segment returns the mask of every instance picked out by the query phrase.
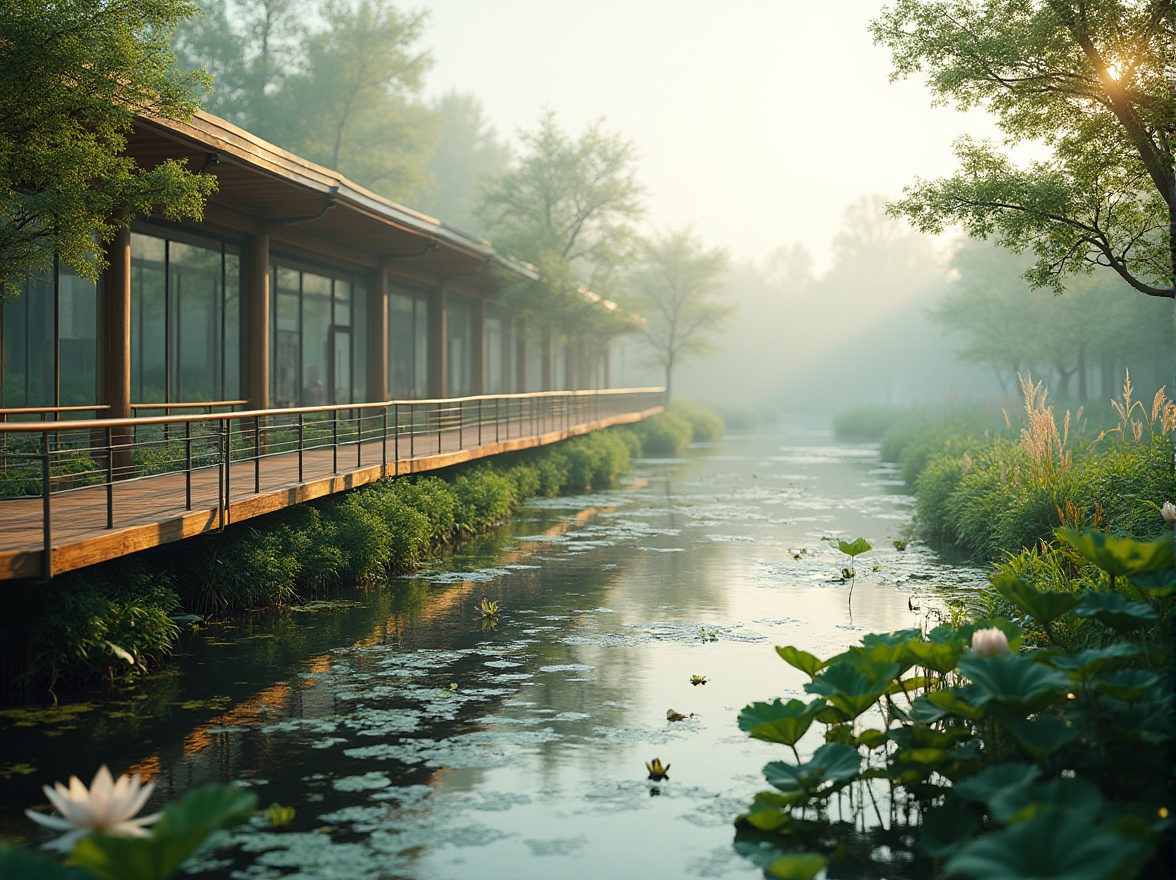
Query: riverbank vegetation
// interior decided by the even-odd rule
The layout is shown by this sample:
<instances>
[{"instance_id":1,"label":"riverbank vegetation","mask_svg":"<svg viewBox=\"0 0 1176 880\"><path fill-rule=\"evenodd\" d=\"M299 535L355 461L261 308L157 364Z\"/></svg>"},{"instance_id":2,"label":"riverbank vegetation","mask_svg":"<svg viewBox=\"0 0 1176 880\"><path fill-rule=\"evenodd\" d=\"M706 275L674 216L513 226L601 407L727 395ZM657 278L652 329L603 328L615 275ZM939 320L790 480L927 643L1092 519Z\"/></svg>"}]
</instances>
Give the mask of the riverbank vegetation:
<instances>
[{"instance_id":1,"label":"riverbank vegetation","mask_svg":"<svg viewBox=\"0 0 1176 880\"><path fill-rule=\"evenodd\" d=\"M740 727L753 737L787 746L794 760L771 762L763 771L773 790L760 793L738 821L743 836L770 842L765 866L770 876L809 878L827 868L828 877L952 877L1161 878L1172 873L1176 666L1176 622L1171 500L1176 494L1171 458L1176 409L1162 389L1147 401L1137 400L1129 376L1107 419L1096 431L1081 412L1055 413L1043 384L1022 380L1024 410L1016 418L978 408L914 414L877 409L844 413L836 425L841 436L881 440L883 457L899 464L916 497L918 534L934 546L993 565L988 587L928 614L920 628L864 637L861 644L824 660L793 647L778 647L779 656L810 679L803 689L815 699L750 704L740 716ZM805 761L798 746L815 722L825 729Z\"/></svg>"},{"instance_id":2,"label":"riverbank vegetation","mask_svg":"<svg viewBox=\"0 0 1176 880\"><path fill-rule=\"evenodd\" d=\"M691 440L714 441L722 431L722 422L699 406L677 401L671 411L632 426L592 433L551 446L454 468L440 475L393 478L232 526L220 534L207 535L63 575L46 584L15 582L6 593L6 613L0 620L0 695L16 696L127 681L157 666L171 654L183 622L218 615L271 609L329 596L346 588L366 587L417 567L458 541L480 535L507 521L526 497L590 492L613 485L628 470L631 457L676 454Z\"/></svg>"}]
</instances>

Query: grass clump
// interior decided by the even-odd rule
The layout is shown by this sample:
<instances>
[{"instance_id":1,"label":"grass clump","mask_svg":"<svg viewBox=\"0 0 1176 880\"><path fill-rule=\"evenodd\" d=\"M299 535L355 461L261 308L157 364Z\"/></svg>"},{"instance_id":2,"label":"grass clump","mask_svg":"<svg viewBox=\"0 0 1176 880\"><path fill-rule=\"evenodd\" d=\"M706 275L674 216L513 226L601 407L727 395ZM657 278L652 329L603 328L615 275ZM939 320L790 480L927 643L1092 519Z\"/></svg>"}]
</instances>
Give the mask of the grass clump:
<instances>
[{"instance_id":1,"label":"grass clump","mask_svg":"<svg viewBox=\"0 0 1176 880\"><path fill-rule=\"evenodd\" d=\"M922 427L914 433L909 426L895 426L904 438L894 445L906 479L915 489L918 529L922 537L936 546L971 558L992 560L1051 539L1057 526L1094 527L1113 535L1148 540L1158 537L1166 525L1157 512L1164 501L1176 497L1176 483L1171 464L1171 446L1176 407L1159 391L1148 408L1133 400L1129 376L1121 400L1113 403L1119 419L1092 439L1082 412L1055 414L1042 383L1023 382L1024 412L1016 424L1008 418L1002 431L980 433L968 429L967 422L953 421Z\"/></svg>"}]
</instances>

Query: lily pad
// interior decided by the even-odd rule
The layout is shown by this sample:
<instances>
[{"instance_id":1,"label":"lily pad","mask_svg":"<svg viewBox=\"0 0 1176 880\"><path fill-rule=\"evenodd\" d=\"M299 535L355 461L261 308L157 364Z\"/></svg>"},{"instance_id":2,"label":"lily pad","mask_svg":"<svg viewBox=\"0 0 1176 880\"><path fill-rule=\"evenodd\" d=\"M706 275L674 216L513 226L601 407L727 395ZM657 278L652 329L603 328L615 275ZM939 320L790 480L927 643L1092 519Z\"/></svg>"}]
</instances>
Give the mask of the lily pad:
<instances>
[{"instance_id":1,"label":"lily pad","mask_svg":"<svg viewBox=\"0 0 1176 880\"><path fill-rule=\"evenodd\" d=\"M1057 591L1040 591L1016 576L1006 573L993 579L992 586L1000 595L1014 604L1021 610L1046 626L1054 620L1069 612L1079 605L1081 597L1075 594Z\"/></svg>"}]
</instances>

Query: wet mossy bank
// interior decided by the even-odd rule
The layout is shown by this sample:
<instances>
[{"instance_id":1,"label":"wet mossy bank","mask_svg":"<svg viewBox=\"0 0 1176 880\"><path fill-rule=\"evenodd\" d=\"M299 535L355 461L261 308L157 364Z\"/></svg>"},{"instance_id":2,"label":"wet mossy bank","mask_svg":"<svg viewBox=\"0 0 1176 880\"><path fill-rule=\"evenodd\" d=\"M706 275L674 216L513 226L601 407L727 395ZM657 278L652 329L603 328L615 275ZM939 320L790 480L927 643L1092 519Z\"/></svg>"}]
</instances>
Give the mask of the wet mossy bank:
<instances>
[{"instance_id":1,"label":"wet mossy bank","mask_svg":"<svg viewBox=\"0 0 1176 880\"><path fill-rule=\"evenodd\" d=\"M526 498L590 491L612 485L628 470L631 456L669 454L694 439L714 439L680 414L668 413L635 426L605 430L546 447L453 468L433 476L390 479L233 526L223 532L148 551L61 576L48 583L14 582L6 586L0 628L0 700L36 698L67 689L96 688L127 682L165 663L176 645L183 624L209 617L273 609L331 596L413 570L446 549L487 532L506 522Z\"/></svg>"}]
</instances>

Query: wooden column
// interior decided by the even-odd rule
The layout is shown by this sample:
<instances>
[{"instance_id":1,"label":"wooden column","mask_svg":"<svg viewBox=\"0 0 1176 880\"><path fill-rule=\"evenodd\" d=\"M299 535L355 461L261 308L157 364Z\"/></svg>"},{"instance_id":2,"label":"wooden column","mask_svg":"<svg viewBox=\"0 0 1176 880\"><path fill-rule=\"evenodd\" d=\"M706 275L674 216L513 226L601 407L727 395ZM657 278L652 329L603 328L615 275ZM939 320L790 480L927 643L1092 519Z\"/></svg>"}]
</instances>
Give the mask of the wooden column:
<instances>
[{"instance_id":1,"label":"wooden column","mask_svg":"<svg viewBox=\"0 0 1176 880\"><path fill-rule=\"evenodd\" d=\"M247 394L250 409L270 409L270 307L269 234L263 229L254 235L249 244L245 291L247 298L247 337L245 348L247 355Z\"/></svg>"},{"instance_id":2,"label":"wooden column","mask_svg":"<svg viewBox=\"0 0 1176 880\"><path fill-rule=\"evenodd\" d=\"M128 227L118 231L106 251L108 267L102 278L99 401L109 407L109 416L116 419L131 417L131 234ZM117 428L112 433L112 465L116 478L130 476L133 467L131 443L133 435L129 428Z\"/></svg>"},{"instance_id":3,"label":"wooden column","mask_svg":"<svg viewBox=\"0 0 1176 880\"><path fill-rule=\"evenodd\" d=\"M372 271L369 281L367 324L367 401L384 401L389 399L388 374L389 341L388 332L388 310L387 269L382 266Z\"/></svg>"},{"instance_id":4,"label":"wooden column","mask_svg":"<svg viewBox=\"0 0 1176 880\"><path fill-rule=\"evenodd\" d=\"M513 391L523 393L529 390L527 380L527 333L525 325L521 322L516 322L514 328L515 335L516 379Z\"/></svg>"},{"instance_id":5,"label":"wooden column","mask_svg":"<svg viewBox=\"0 0 1176 880\"><path fill-rule=\"evenodd\" d=\"M485 300L480 297L473 303L472 317L470 361L471 365L470 388L470 395L482 395L486 393L486 375L487 371L485 338L486 334L486 307Z\"/></svg>"},{"instance_id":6,"label":"wooden column","mask_svg":"<svg viewBox=\"0 0 1176 880\"><path fill-rule=\"evenodd\" d=\"M555 349L553 332L549 329L545 331L542 343L542 391L549 391L555 390L554 385L555 378L554 363Z\"/></svg>"},{"instance_id":7,"label":"wooden column","mask_svg":"<svg viewBox=\"0 0 1176 880\"><path fill-rule=\"evenodd\" d=\"M430 398L444 398L447 392L447 289L443 286L434 291L430 298L428 352L429 371L427 387Z\"/></svg>"}]
</instances>

